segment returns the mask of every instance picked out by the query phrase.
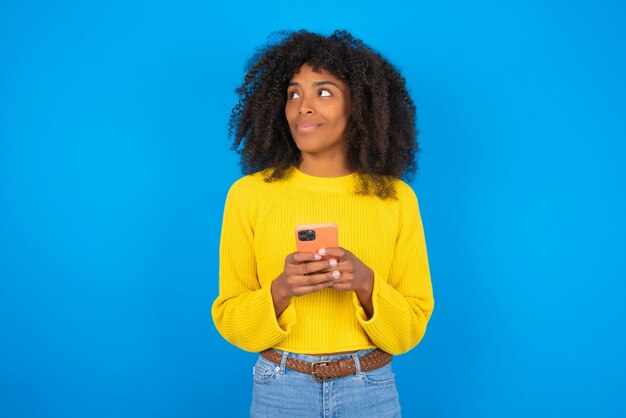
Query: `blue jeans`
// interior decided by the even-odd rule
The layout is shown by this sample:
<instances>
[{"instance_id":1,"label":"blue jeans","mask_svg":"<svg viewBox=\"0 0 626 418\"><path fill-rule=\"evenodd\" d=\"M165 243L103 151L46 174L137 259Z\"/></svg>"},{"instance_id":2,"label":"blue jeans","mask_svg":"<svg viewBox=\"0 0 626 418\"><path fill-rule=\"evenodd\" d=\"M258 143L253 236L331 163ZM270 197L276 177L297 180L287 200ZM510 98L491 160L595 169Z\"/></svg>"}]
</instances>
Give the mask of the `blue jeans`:
<instances>
[{"instance_id":1,"label":"blue jeans","mask_svg":"<svg viewBox=\"0 0 626 418\"><path fill-rule=\"evenodd\" d=\"M282 364L276 364L260 356L254 366L253 393L250 413L252 418L339 418L401 418L398 395L395 384L395 378L391 367L391 363L378 369L366 372L361 372L358 358L373 350L363 350L358 353L320 357L278 351L282 354ZM313 381L312 376L285 368L285 363L288 356L310 362L322 360L334 360L351 357L355 359L356 373L343 378L337 378L320 383Z\"/></svg>"}]
</instances>

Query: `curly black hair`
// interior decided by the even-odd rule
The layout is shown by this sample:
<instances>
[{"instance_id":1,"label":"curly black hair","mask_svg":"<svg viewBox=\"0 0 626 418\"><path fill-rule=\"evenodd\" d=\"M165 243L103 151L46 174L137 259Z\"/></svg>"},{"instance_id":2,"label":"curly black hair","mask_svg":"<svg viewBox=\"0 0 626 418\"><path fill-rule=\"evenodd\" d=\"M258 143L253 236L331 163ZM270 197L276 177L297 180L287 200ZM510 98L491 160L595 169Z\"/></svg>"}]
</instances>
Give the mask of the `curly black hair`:
<instances>
[{"instance_id":1,"label":"curly black hair","mask_svg":"<svg viewBox=\"0 0 626 418\"><path fill-rule=\"evenodd\" d=\"M395 197L394 179L403 178L410 181L417 168L415 155L418 151L417 132L415 125L415 106L407 91L404 78L385 58L346 31L336 31L329 37L302 30L294 32L278 32L272 35L267 45L257 51L247 64L247 73L242 84L236 91L239 96L238 104L233 108L229 125L229 136L234 139L232 148L241 155L241 166L244 173L249 174L267 169L266 182L287 177L300 160L300 152L292 138L284 112L287 98L288 82L304 63L328 71L348 85L351 107L345 135L348 168L360 176L356 192L367 195L373 193L383 199Z\"/></svg>"}]
</instances>

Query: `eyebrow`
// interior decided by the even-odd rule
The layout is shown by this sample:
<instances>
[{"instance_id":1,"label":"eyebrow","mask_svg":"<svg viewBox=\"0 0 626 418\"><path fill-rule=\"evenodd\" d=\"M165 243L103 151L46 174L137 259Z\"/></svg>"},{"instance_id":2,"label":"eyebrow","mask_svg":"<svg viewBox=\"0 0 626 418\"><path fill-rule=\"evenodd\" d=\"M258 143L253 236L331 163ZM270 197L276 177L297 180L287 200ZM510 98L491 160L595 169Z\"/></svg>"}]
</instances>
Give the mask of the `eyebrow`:
<instances>
[{"instance_id":1,"label":"eyebrow","mask_svg":"<svg viewBox=\"0 0 626 418\"><path fill-rule=\"evenodd\" d=\"M340 87L335 83L331 81L317 81L312 84L313 86L332 85L338 88ZM301 84L297 82L289 82L289 86L300 86Z\"/></svg>"}]
</instances>

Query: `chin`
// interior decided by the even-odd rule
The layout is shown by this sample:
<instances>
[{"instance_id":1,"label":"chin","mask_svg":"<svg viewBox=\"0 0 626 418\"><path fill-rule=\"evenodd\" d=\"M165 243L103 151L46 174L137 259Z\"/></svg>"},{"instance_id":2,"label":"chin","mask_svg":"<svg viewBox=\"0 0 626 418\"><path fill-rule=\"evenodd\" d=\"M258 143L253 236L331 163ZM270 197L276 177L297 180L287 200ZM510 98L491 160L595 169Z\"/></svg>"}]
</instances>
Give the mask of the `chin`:
<instances>
[{"instance_id":1,"label":"chin","mask_svg":"<svg viewBox=\"0 0 626 418\"><path fill-rule=\"evenodd\" d=\"M300 151L301 153L316 154L323 153L328 151L332 151L336 149L341 147L342 139L329 139L325 137L314 136L296 137L292 136L292 137L296 146Z\"/></svg>"},{"instance_id":2,"label":"chin","mask_svg":"<svg viewBox=\"0 0 626 418\"><path fill-rule=\"evenodd\" d=\"M301 152L305 152L309 153L318 151L320 147L318 146L310 140L294 140L296 146Z\"/></svg>"}]
</instances>

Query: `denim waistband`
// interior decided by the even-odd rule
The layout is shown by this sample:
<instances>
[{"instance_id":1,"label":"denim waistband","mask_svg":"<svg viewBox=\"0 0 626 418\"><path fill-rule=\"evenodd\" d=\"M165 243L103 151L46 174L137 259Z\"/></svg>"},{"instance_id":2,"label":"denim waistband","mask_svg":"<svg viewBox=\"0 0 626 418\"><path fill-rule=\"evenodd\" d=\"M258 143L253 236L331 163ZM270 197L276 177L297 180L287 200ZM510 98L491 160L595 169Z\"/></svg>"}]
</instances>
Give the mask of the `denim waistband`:
<instances>
[{"instance_id":1,"label":"denim waistband","mask_svg":"<svg viewBox=\"0 0 626 418\"><path fill-rule=\"evenodd\" d=\"M355 356L361 357L375 350L376 349L367 349L361 350L351 353L347 353L334 355L318 356L313 355L288 352L281 350L275 349L273 350L283 355L286 353L286 356L298 359L303 361L312 362L328 360L337 360L345 358L350 358Z\"/></svg>"}]
</instances>

